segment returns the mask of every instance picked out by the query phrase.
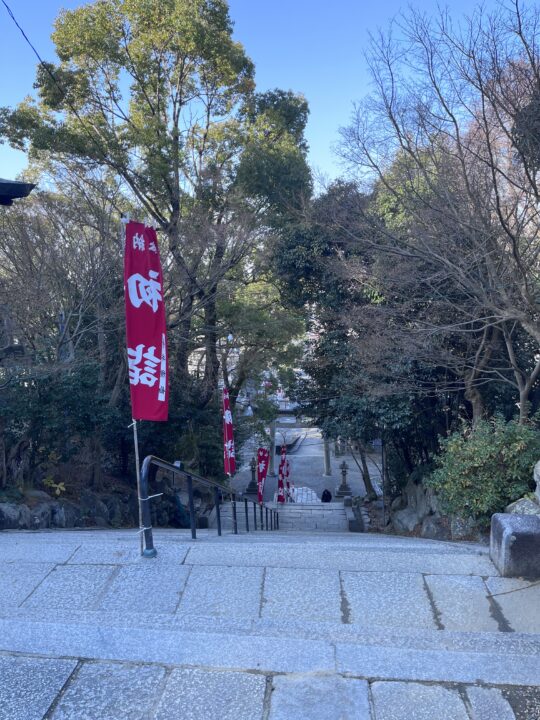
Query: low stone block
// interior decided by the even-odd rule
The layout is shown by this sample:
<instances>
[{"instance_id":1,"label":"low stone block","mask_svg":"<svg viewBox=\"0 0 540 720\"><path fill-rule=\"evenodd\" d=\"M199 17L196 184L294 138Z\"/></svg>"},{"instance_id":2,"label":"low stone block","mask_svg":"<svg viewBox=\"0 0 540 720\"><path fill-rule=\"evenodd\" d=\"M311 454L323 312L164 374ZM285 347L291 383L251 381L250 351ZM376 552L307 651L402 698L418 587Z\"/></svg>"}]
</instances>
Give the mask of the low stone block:
<instances>
[{"instance_id":1,"label":"low stone block","mask_svg":"<svg viewBox=\"0 0 540 720\"><path fill-rule=\"evenodd\" d=\"M540 578L540 517L532 515L522 515L498 513L492 516L490 544L490 554L493 562L503 577L525 577L533 579Z\"/></svg>"}]
</instances>

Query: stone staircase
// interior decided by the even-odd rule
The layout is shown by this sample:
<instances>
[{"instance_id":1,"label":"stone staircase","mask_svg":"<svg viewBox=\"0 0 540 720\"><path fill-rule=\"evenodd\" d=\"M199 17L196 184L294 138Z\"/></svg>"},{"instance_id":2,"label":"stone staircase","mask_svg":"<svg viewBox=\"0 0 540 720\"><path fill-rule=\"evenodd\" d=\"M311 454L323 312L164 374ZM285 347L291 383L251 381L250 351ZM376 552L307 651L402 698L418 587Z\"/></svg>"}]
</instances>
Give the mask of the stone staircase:
<instances>
[{"instance_id":1,"label":"stone staircase","mask_svg":"<svg viewBox=\"0 0 540 720\"><path fill-rule=\"evenodd\" d=\"M490 720L540 720L540 585L498 576L485 546L366 534L310 532L264 532L216 537L215 531L199 531L195 542L186 531L155 531L156 559L141 559L137 551L137 535L132 531L0 532L0 719L21 720L125 720Z\"/></svg>"},{"instance_id":2,"label":"stone staircase","mask_svg":"<svg viewBox=\"0 0 540 720\"><path fill-rule=\"evenodd\" d=\"M322 503L314 504L298 504L292 503L282 504L267 502L266 507L279 511L279 531L309 531L332 532L349 532L349 522L354 517L351 508L345 508L343 502ZM233 526L232 504L226 501L221 508L221 515L222 529L232 532ZM244 532L246 528L245 508L242 500L237 502L237 520L239 532ZM253 507L250 503L248 511L248 519L250 531L254 529L253 516ZM209 527L215 529L217 525L215 510L209 515ZM260 516L258 512L257 517L257 523L260 527Z\"/></svg>"}]
</instances>

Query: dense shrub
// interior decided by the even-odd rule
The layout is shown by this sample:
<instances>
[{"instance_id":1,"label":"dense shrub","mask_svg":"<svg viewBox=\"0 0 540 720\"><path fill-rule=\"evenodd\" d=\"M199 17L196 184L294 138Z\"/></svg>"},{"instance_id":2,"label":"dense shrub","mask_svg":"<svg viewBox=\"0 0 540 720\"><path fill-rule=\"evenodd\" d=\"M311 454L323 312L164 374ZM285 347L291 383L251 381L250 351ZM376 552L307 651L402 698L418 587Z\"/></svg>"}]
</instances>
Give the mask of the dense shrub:
<instances>
[{"instance_id":1,"label":"dense shrub","mask_svg":"<svg viewBox=\"0 0 540 720\"><path fill-rule=\"evenodd\" d=\"M493 513L503 511L506 505L522 496L533 488L533 467L540 458L540 433L533 427L519 424L514 420L507 423L500 417L487 421L481 421L475 428L464 433L455 433L442 441L442 451L437 459L436 468L426 482L439 496L442 508L449 513L466 518L474 518L482 525L488 525Z\"/></svg>"}]
</instances>

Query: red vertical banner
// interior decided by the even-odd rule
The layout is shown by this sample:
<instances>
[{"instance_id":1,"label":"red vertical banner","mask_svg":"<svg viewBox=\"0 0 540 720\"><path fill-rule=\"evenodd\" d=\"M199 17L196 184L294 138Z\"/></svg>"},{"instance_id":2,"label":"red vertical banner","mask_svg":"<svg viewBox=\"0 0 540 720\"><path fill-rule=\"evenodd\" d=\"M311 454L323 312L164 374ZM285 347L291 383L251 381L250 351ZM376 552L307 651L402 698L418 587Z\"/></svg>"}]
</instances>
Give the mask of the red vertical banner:
<instances>
[{"instance_id":1,"label":"red vertical banner","mask_svg":"<svg viewBox=\"0 0 540 720\"><path fill-rule=\"evenodd\" d=\"M257 457L258 462L257 467L257 478L258 500L260 505L263 501L264 486L269 466L269 459L270 455L269 450L262 448L258 448Z\"/></svg>"},{"instance_id":2,"label":"red vertical banner","mask_svg":"<svg viewBox=\"0 0 540 720\"><path fill-rule=\"evenodd\" d=\"M224 470L227 475L231 476L235 473L236 469L235 451L232 414L230 408L229 391L225 386L223 389L223 431L224 453Z\"/></svg>"},{"instance_id":3,"label":"red vertical banner","mask_svg":"<svg viewBox=\"0 0 540 720\"><path fill-rule=\"evenodd\" d=\"M290 470L290 465L289 460L285 460L284 467L285 489L285 494L286 502L290 502L291 498L291 493Z\"/></svg>"},{"instance_id":4,"label":"red vertical banner","mask_svg":"<svg viewBox=\"0 0 540 720\"><path fill-rule=\"evenodd\" d=\"M124 262L124 283L126 314L126 331L130 389L133 420L167 421L169 401L166 324L165 311L163 297L163 279L157 237L155 229L136 222L128 222L126 228Z\"/></svg>"},{"instance_id":5,"label":"red vertical banner","mask_svg":"<svg viewBox=\"0 0 540 720\"><path fill-rule=\"evenodd\" d=\"M285 495L285 487L284 483L285 479L285 470L287 461L286 458L286 446L284 443L281 448L281 459L279 467L278 476L278 484L277 503L285 503L286 500Z\"/></svg>"}]
</instances>

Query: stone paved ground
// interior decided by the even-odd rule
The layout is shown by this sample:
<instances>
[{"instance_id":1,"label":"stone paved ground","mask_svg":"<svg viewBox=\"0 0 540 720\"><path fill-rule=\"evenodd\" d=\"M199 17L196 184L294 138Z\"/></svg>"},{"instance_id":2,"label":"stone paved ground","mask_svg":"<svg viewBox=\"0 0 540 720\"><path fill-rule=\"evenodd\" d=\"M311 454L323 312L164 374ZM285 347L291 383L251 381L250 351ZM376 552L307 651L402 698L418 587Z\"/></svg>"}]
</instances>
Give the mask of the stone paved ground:
<instances>
[{"instance_id":1,"label":"stone paved ground","mask_svg":"<svg viewBox=\"0 0 540 720\"><path fill-rule=\"evenodd\" d=\"M138 558L136 533L128 531L54 531L33 533L0 532L0 720L517 720L540 720L540 585L498 577L484 546L371 535L321 535L264 533L217 538L209 531L192 542L185 531L158 531L155 535L158 557L152 560Z\"/></svg>"}]
</instances>

